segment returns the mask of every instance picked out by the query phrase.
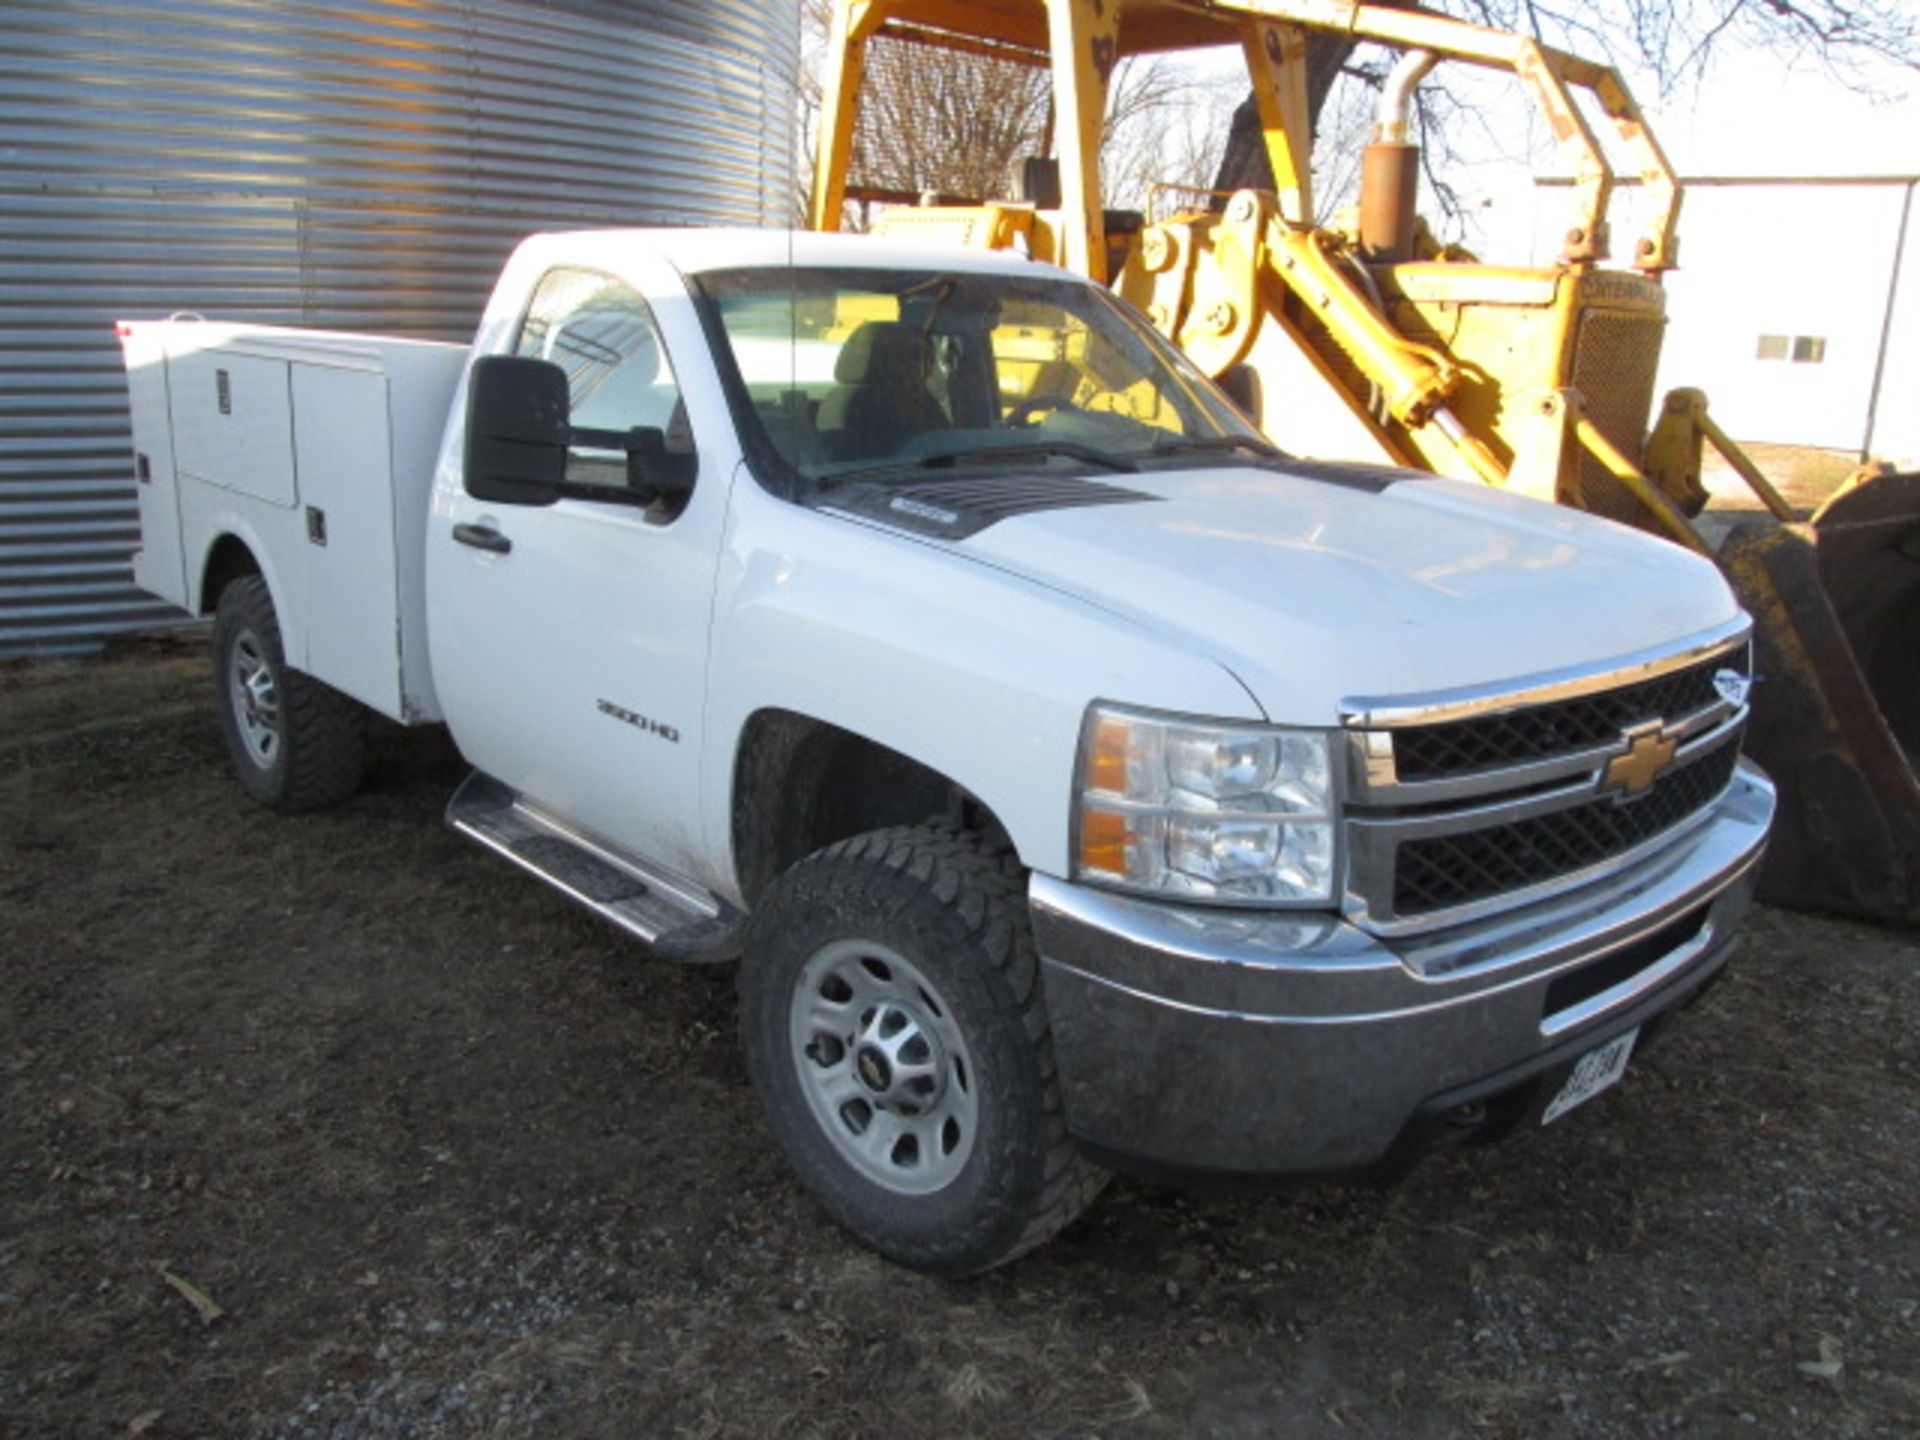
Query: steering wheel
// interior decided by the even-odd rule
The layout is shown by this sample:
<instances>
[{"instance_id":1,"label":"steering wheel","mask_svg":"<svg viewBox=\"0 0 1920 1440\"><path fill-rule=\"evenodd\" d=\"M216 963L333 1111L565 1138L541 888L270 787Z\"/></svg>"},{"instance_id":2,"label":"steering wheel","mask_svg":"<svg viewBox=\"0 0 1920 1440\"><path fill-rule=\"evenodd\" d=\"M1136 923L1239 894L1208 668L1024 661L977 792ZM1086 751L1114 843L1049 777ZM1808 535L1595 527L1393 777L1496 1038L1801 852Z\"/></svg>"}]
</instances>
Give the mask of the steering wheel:
<instances>
[{"instance_id":1,"label":"steering wheel","mask_svg":"<svg viewBox=\"0 0 1920 1440\"><path fill-rule=\"evenodd\" d=\"M1064 397L1053 395L1038 395L1029 398L1016 406L1006 418L1005 424L1008 428L1031 427L1042 413L1055 410L1072 408L1070 401Z\"/></svg>"}]
</instances>

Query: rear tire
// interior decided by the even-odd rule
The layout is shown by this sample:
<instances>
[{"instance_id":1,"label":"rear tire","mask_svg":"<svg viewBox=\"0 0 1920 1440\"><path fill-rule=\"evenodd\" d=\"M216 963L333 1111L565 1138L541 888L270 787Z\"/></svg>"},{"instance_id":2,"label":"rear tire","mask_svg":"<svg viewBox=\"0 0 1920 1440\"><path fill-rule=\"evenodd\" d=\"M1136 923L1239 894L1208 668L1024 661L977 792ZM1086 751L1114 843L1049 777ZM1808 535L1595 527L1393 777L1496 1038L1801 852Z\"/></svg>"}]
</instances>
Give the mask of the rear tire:
<instances>
[{"instance_id":1,"label":"rear tire","mask_svg":"<svg viewBox=\"0 0 1920 1440\"><path fill-rule=\"evenodd\" d=\"M782 875L758 909L739 979L745 1058L769 1126L798 1176L837 1222L890 1260L937 1273L972 1273L1006 1263L1050 1238L1090 1203L1108 1177L1078 1154L1068 1135L1020 869L1011 852L970 831L925 825L876 831L825 848Z\"/></svg>"},{"instance_id":2,"label":"rear tire","mask_svg":"<svg viewBox=\"0 0 1920 1440\"><path fill-rule=\"evenodd\" d=\"M233 581L220 595L214 627L214 658L218 713L236 776L252 798L277 811L296 812L320 808L349 799L359 788L364 768L365 712L356 702L286 664L276 612L265 580L255 574Z\"/></svg>"}]
</instances>

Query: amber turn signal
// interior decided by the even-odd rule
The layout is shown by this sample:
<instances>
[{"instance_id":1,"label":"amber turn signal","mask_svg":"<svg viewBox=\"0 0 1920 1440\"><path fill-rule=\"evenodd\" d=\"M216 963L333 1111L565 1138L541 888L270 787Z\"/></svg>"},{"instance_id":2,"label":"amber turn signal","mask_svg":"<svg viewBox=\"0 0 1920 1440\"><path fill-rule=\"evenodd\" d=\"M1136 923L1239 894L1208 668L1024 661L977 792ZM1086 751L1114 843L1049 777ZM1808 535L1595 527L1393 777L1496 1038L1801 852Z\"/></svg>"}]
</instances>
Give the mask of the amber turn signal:
<instances>
[{"instance_id":1,"label":"amber turn signal","mask_svg":"<svg viewBox=\"0 0 1920 1440\"><path fill-rule=\"evenodd\" d=\"M1091 727L1084 782L1085 788L1119 795L1127 792L1129 742L1133 727L1121 716L1110 714L1097 714ZM1120 816L1110 816L1117 822L1122 821Z\"/></svg>"},{"instance_id":2,"label":"amber turn signal","mask_svg":"<svg viewBox=\"0 0 1920 1440\"><path fill-rule=\"evenodd\" d=\"M1128 871L1127 848L1133 836L1129 817L1123 813L1084 806L1080 814L1079 837L1079 864L1082 872L1124 877Z\"/></svg>"}]
</instances>

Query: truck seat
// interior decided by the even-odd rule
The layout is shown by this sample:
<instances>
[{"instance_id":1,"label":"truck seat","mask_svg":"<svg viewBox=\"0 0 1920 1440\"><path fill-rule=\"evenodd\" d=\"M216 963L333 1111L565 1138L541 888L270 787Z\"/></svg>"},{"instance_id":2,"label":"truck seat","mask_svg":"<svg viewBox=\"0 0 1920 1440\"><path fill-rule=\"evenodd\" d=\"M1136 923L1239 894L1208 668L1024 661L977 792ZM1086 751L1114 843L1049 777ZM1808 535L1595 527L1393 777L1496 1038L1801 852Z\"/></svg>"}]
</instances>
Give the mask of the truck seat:
<instances>
[{"instance_id":1,"label":"truck seat","mask_svg":"<svg viewBox=\"0 0 1920 1440\"><path fill-rule=\"evenodd\" d=\"M841 460L880 458L897 452L903 444L925 432L950 428L948 418L927 387L933 352L927 336L914 326L896 321L869 321L856 328L839 352L834 369L835 386L822 400L817 424L828 459Z\"/></svg>"}]
</instances>

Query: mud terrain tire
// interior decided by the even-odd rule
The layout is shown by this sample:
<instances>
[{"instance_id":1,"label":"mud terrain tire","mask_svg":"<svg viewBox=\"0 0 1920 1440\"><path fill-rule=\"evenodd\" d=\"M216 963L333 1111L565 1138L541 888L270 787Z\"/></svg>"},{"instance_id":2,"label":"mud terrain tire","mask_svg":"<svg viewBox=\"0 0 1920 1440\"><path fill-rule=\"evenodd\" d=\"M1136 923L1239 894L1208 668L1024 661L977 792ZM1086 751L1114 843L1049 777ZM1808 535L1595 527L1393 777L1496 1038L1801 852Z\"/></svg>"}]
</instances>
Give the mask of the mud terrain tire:
<instances>
[{"instance_id":1,"label":"mud terrain tire","mask_svg":"<svg viewBox=\"0 0 1920 1440\"><path fill-rule=\"evenodd\" d=\"M358 703L286 664L277 616L265 580L248 575L226 586L217 605L213 646L219 717L237 778L252 798L277 811L294 812L323 808L351 797L361 785L365 750L365 712Z\"/></svg>"},{"instance_id":2,"label":"mud terrain tire","mask_svg":"<svg viewBox=\"0 0 1920 1440\"><path fill-rule=\"evenodd\" d=\"M741 1034L749 1070L771 1130L801 1180L840 1225L893 1261L936 1273L971 1273L1002 1265L1049 1239L1090 1203L1108 1177L1079 1154L1068 1136L1025 897L1024 874L1010 850L967 830L930 825L878 830L826 847L782 875L758 909L739 976Z\"/></svg>"}]
</instances>

